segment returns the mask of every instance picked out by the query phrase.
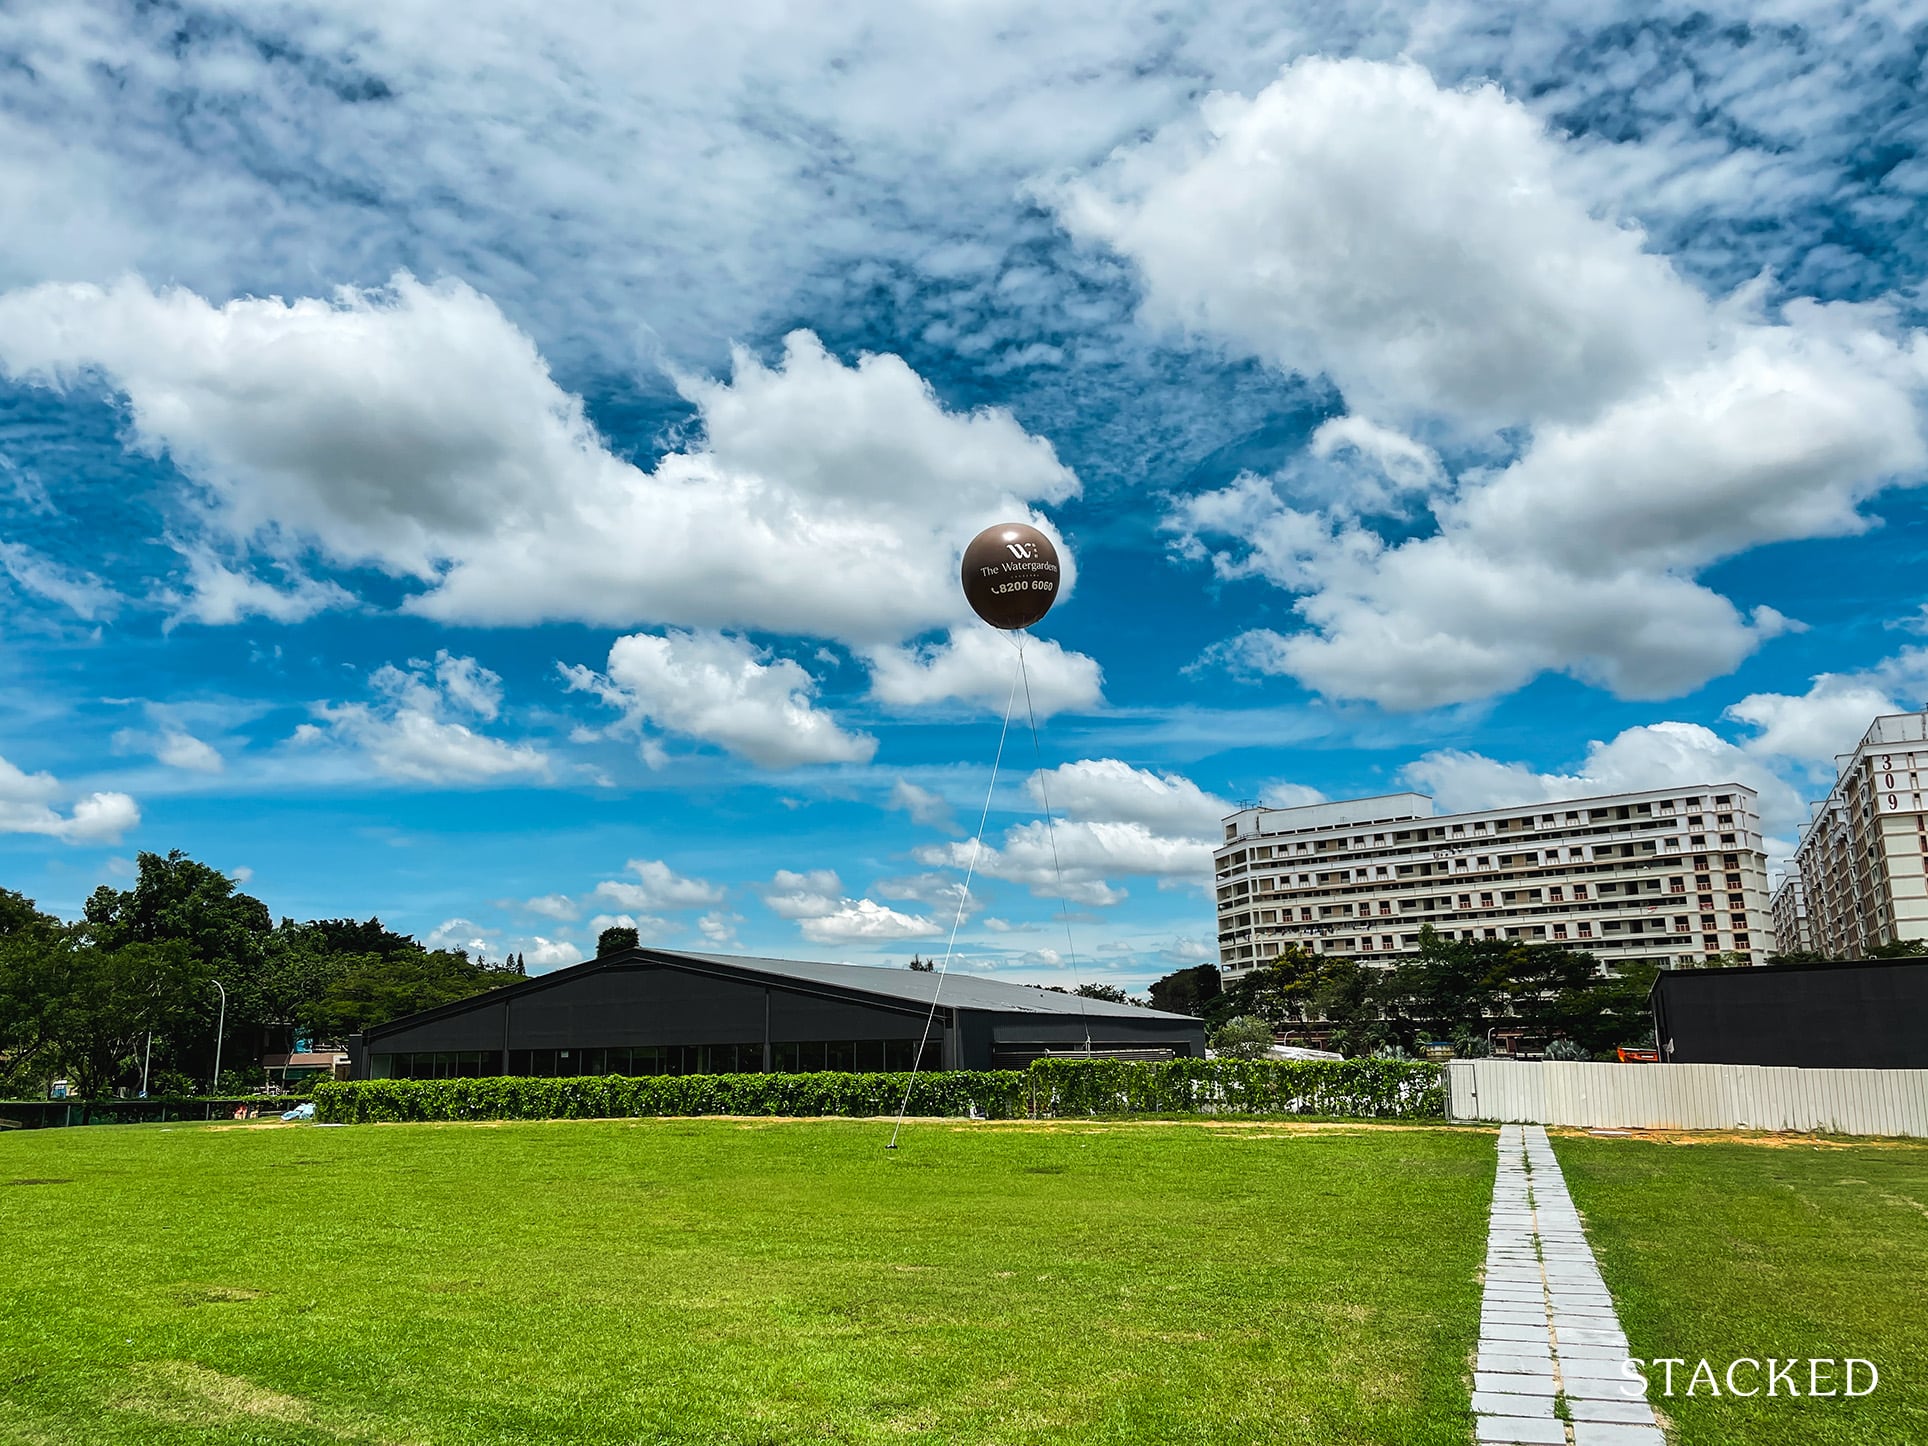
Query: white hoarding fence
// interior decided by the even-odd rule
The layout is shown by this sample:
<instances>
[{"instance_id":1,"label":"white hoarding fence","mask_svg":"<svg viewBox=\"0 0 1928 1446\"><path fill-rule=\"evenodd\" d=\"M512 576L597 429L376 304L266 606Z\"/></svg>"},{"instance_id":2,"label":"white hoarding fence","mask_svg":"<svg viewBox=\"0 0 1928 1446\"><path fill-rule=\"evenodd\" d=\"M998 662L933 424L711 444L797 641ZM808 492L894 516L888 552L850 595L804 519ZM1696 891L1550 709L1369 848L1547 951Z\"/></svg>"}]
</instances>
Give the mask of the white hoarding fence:
<instances>
[{"instance_id":1,"label":"white hoarding fence","mask_svg":"<svg viewBox=\"0 0 1928 1446\"><path fill-rule=\"evenodd\" d=\"M1928 1138L1928 1070L1872 1069L1817 1069L1736 1065L1547 1062L1490 1060L1451 1060L1447 1065L1449 1118L1584 1127L1793 1131Z\"/></svg>"}]
</instances>

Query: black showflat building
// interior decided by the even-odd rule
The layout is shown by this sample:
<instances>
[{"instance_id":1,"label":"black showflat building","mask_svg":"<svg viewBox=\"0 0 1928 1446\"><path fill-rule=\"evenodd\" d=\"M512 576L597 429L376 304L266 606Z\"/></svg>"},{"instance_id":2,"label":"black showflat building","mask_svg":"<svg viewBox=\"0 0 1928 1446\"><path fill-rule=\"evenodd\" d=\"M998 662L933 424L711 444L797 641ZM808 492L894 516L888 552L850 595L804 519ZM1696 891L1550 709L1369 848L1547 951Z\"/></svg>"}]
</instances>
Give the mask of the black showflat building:
<instances>
[{"instance_id":1,"label":"black showflat building","mask_svg":"<svg viewBox=\"0 0 1928 1446\"><path fill-rule=\"evenodd\" d=\"M635 948L383 1024L349 1041L354 1078L439 1078L481 1076L905 1070L911 1068L930 1019L923 1069L1017 1069L1050 1054L1083 1054L1148 1059L1204 1056L1204 1025L1196 1018L959 973L937 974L902 969Z\"/></svg>"}]
</instances>

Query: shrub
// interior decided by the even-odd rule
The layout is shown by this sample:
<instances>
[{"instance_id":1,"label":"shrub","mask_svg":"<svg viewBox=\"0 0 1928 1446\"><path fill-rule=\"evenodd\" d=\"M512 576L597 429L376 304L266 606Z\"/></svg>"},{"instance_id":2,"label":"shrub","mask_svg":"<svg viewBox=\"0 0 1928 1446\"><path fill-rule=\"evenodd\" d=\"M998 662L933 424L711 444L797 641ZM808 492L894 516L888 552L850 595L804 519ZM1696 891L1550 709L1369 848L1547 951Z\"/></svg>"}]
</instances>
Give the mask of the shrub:
<instances>
[{"instance_id":1,"label":"shrub","mask_svg":"<svg viewBox=\"0 0 1928 1446\"><path fill-rule=\"evenodd\" d=\"M926 1072L915 1075L875 1073L744 1074L565 1078L495 1077L447 1080L321 1081L313 1088L318 1120L341 1123L736 1115L877 1117L895 1114L909 1083L909 1114L931 1116L978 1114L995 1119L1064 1115L1181 1114L1303 1114L1381 1118L1440 1118L1445 1114L1442 1076L1439 1066L1376 1060L1288 1062L1184 1059L1161 1063L1110 1060L1052 1059L1035 1062L1028 1071Z\"/></svg>"},{"instance_id":2,"label":"shrub","mask_svg":"<svg viewBox=\"0 0 1928 1446\"><path fill-rule=\"evenodd\" d=\"M1443 1074L1437 1065L1383 1060L1295 1061L1177 1059L1166 1063L1061 1059L1038 1060L1031 1070L1036 1109L1040 1115L1115 1114L1228 1114L1349 1116L1371 1118L1444 1118Z\"/></svg>"},{"instance_id":3,"label":"shrub","mask_svg":"<svg viewBox=\"0 0 1928 1446\"><path fill-rule=\"evenodd\" d=\"M914 1115L966 1115L974 1111L991 1118L1023 1117L1029 1112L1028 1084L1023 1072L920 1072L913 1081L902 1073L727 1074L637 1077L611 1076L572 1078L493 1077L434 1081L394 1080L319 1083L313 1091L320 1120L349 1123L412 1121L738 1115L870 1117L895 1114L910 1083L909 1112Z\"/></svg>"}]
</instances>

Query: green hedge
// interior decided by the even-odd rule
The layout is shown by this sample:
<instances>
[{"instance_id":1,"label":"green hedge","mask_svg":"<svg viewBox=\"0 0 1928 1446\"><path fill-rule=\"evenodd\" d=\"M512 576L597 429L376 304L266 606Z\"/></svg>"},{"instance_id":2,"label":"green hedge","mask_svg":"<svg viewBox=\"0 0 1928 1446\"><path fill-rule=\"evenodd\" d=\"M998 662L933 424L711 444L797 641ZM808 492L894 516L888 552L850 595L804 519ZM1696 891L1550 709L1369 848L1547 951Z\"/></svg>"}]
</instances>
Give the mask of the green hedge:
<instances>
[{"instance_id":1,"label":"green hedge","mask_svg":"<svg viewBox=\"0 0 1928 1446\"><path fill-rule=\"evenodd\" d=\"M1336 1061L1266 1061L1178 1059L1162 1063L1058 1058L1036 1061L1030 1071L1036 1113L1051 1116L1153 1114L1307 1115L1388 1119L1432 1119L1445 1117L1444 1071L1436 1064L1367 1059Z\"/></svg>"},{"instance_id":2,"label":"green hedge","mask_svg":"<svg viewBox=\"0 0 1928 1446\"><path fill-rule=\"evenodd\" d=\"M1438 1065L1374 1060L1287 1062L1183 1059L1165 1063L1051 1058L1019 1071L900 1074L809 1073L563 1078L495 1077L436 1081L392 1080L317 1083L313 1092L319 1120L340 1123L725 1115L874 1117L895 1114L910 1083L909 1114L923 1116L979 1114L991 1118L1150 1114L1310 1115L1394 1119L1443 1118L1444 1078Z\"/></svg>"},{"instance_id":3,"label":"green hedge","mask_svg":"<svg viewBox=\"0 0 1928 1446\"><path fill-rule=\"evenodd\" d=\"M724 1115L820 1116L878 1116L895 1114L911 1081L907 1074L820 1072L799 1074L727 1074L637 1077L611 1076L576 1078L492 1077L435 1081L393 1080L319 1083L314 1090L318 1118L329 1123ZM1029 1111L1028 1082L1023 1072L920 1072L911 1088L908 1111L913 1115L968 1115L973 1109L990 1118L1024 1117Z\"/></svg>"}]
</instances>

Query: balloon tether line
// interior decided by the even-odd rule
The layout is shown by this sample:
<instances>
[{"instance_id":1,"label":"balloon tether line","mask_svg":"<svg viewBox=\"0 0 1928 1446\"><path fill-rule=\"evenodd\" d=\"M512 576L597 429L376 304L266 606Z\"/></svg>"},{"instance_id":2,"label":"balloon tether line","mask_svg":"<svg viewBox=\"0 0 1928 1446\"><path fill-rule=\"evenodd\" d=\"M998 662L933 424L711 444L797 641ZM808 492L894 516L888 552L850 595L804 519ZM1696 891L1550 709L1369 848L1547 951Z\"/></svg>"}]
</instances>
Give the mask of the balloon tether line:
<instances>
[{"instance_id":1,"label":"balloon tether line","mask_svg":"<svg viewBox=\"0 0 1928 1446\"><path fill-rule=\"evenodd\" d=\"M1090 1057L1092 1046L1087 1009L1080 978L1068 904L1055 837L1054 818L1049 799L1037 724L1028 681L1028 670L1024 657L1024 638L1022 632L1014 638L1018 651L1020 675L1023 683L1031 734L1033 739L1039 792L1052 858L1060 908L1067 945L1067 955L1074 982L1074 995L1078 1000L1085 1055Z\"/></svg>"},{"instance_id":2,"label":"balloon tether line","mask_svg":"<svg viewBox=\"0 0 1928 1446\"><path fill-rule=\"evenodd\" d=\"M908 1103L935 1020L941 988L954 952L957 936L968 905L970 887L981 851L983 835L987 824L1009 725L1020 683L1023 679L1022 654L1020 649L1019 664L1007 702L985 800L945 954L935 975L931 1004L891 1137L885 1149L894 1150L907 1112Z\"/></svg>"}]
</instances>

